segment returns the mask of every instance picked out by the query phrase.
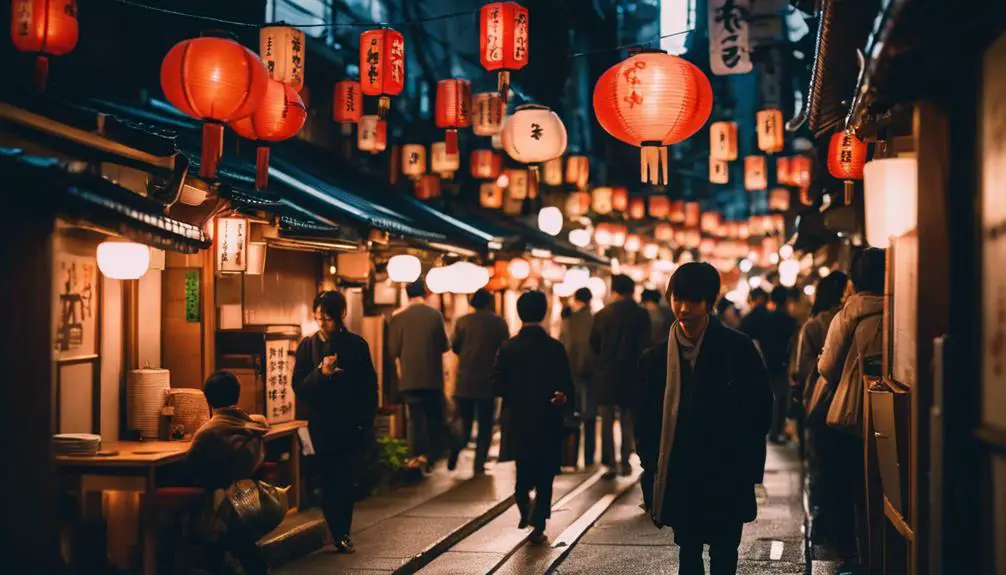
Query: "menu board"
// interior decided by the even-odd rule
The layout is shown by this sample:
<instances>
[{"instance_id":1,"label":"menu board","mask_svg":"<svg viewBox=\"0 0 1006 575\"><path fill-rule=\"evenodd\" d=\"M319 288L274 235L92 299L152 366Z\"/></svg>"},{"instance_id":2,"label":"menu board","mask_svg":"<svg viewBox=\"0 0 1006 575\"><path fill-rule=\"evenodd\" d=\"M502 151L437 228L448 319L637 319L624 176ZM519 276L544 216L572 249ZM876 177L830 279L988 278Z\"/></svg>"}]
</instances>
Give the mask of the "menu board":
<instances>
[{"instance_id":1,"label":"menu board","mask_svg":"<svg viewBox=\"0 0 1006 575\"><path fill-rule=\"evenodd\" d=\"M292 387L292 378L294 359L290 352L290 341L285 339L266 340L265 371L266 375L265 386L266 399L265 404L265 416L270 423L278 423L292 420L295 414L294 401L294 393Z\"/></svg>"}]
</instances>

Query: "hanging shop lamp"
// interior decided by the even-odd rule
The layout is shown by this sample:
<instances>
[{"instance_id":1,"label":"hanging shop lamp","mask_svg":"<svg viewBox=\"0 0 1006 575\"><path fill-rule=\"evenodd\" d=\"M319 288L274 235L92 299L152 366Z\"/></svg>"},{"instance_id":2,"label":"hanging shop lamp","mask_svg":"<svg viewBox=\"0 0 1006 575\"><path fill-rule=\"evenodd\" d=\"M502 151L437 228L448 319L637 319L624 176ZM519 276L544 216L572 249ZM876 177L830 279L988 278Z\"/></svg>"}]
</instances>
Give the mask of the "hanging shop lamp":
<instances>
[{"instance_id":1,"label":"hanging shop lamp","mask_svg":"<svg viewBox=\"0 0 1006 575\"><path fill-rule=\"evenodd\" d=\"M546 161L543 165L543 181L550 186L559 186L563 184L563 158L562 156Z\"/></svg>"},{"instance_id":2,"label":"hanging shop lamp","mask_svg":"<svg viewBox=\"0 0 1006 575\"><path fill-rule=\"evenodd\" d=\"M673 224L683 224L685 220L685 204L684 200L675 200L671 202L671 207L669 217L669 221Z\"/></svg>"},{"instance_id":3,"label":"hanging shop lamp","mask_svg":"<svg viewBox=\"0 0 1006 575\"><path fill-rule=\"evenodd\" d=\"M862 180L864 176L864 166L866 162L867 150L866 144L849 131L832 134L829 144L828 153L828 171L834 177L844 181L844 198L846 206L851 204L855 185L853 180Z\"/></svg>"},{"instance_id":4,"label":"hanging shop lamp","mask_svg":"<svg viewBox=\"0 0 1006 575\"><path fill-rule=\"evenodd\" d=\"M794 185L793 183L791 171L791 161L789 157L778 157L776 160L776 181L778 185L789 186Z\"/></svg>"},{"instance_id":5,"label":"hanging shop lamp","mask_svg":"<svg viewBox=\"0 0 1006 575\"><path fill-rule=\"evenodd\" d=\"M529 53L529 23L528 10L515 2L493 2L483 6L480 15L480 60L483 67L489 72L498 71L498 91L506 102L508 96L510 81L510 72L522 69L528 63Z\"/></svg>"},{"instance_id":6,"label":"hanging shop lamp","mask_svg":"<svg viewBox=\"0 0 1006 575\"><path fill-rule=\"evenodd\" d=\"M255 186L257 190L265 189L268 181L270 148L269 143L285 140L297 134L306 122L306 109L299 95L292 86L270 78L265 96L258 107L251 115L228 123L239 136L259 143L256 155L256 173Z\"/></svg>"},{"instance_id":7,"label":"hanging shop lamp","mask_svg":"<svg viewBox=\"0 0 1006 575\"><path fill-rule=\"evenodd\" d=\"M78 26L76 0L12 0L11 5L11 39L18 51L36 54L35 73L36 88L40 93L45 91L48 74L48 57L66 55L74 49L78 40Z\"/></svg>"},{"instance_id":8,"label":"hanging shop lamp","mask_svg":"<svg viewBox=\"0 0 1006 575\"><path fill-rule=\"evenodd\" d=\"M473 150L470 157L470 170L472 177L485 180L488 179L494 180L499 177L502 167L502 159L500 155L490 150Z\"/></svg>"},{"instance_id":9,"label":"hanging shop lamp","mask_svg":"<svg viewBox=\"0 0 1006 575\"><path fill-rule=\"evenodd\" d=\"M710 211L701 213L700 224L700 229L702 233L710 235L717 235L720 224L720 214L717 212L712 212Z\"/></svg>"},{"instance_id":10,"label":"hanging shop lamp","mask_svg":"<svg viewBox=\"0 0 1006 575\"><path fill-rule=\"evenodd\" d=\"M438 128L446 130L445 140L447 152L453 154L458 153L458 138L457 129L469 127L471 119L469 107L471 103L470 88L470 81L459 79L447 79L438 82L436 96L435 123Z\"/></svg>"},{"instance_id":11,"label":"hanging shop lamp","mask_svg":"<svg viewBox=\"0 0 1006 575\"><path fill-rule=\"evenodd\" d=\"M333 119L341 124L345 125L356 123L360 120L363 111L362 90L359 82L352 80L344 80L335 83L334 89L333 108Z\"/></svg>"},{"instance_id":12,"label":"hanging shop lamp","mask_svg":"<svg viewBox=\"0 0 1006 575\"><path fill-rule=\"evenodd\" d=\"M572 155L567 160L565 174L565 183L576 186L579 189L585 189L589 181L590 165L588 156L582 155Z\"/></svg>"},{"instance_id":13,"label":"hanging shop lamp","mask_svg":"<svg viewBox=\"0 0 1006 575\"><path fill-rule=\"evenodd\" d=\"M864 167L865 236L868 243L873 247L885 248L890 245L892 237L897 237L917 227L918 219L918 161L914 158L887 158L870 161Z\"/></svg>"},{"instance_id":14,"label":"hanging shop lamp","mask_svg":"<svg viewBox=\"0 0 1006 575\"><path fill-rule=\"evenodd\" d=\"M260 56L271 78L289 86L296 92L300 92L305 83L304 68L306 52L305 33L301 30L281 23L276 25L266 25L260 29Z\"/></svg>"},{"instance_id":15,"label":"hanging shop lamp","mask_svg":"<svg viewBox=\"0 0 1006 575\"><path fill-rule=\"evenodd\" d=\"M737 134L738 130L736 123L731 121L720 121L714 122L710 125L710 158L727 162L736 160L738 156Z\"/></svg>"},{"instance_id":16,"label":"hanging shop lamp","mask_svg":"<svg viewBox=\"0 0 1006 575\"><path fill-rule=\"evenodd\" d=\"M729 165L726 161L720 160L710 157L709 164L709 179L710 183L719 184L727 184L729 181Z\"/></svg>"},{"instance_id":17,"label":"hanging shop lamp","mask_svg":"<svg viewBox=\"0 0 1006 575\"><path fill-rule=\"evenodd\" d=\"M476 93L472 98L472 125L473 133L478 136L492 136L500 133L504 125L506 107L501 94L494 92Z\"/></svg>"},{"instance_id":18,"label":"hanging shop lamp","mask_svg":"<svg viewBox=\"0 0 1006 575\"><path fill-rule=\"evenodd\" d=\"M563 215L559 208L552 206L542 208L539 212L537 218L539 230L551 236L556 236L562 231L563 223Z\"/></svg>"},{"instance_id":19,"label":"hanging shop lamp","mask_svg":"<svg viewBox=\"0 0 1006 575\"><path fill-rule=\"evenodd\" d=\"M612 204L613 188L605 186L600 186L593 189L591 193L591 205L593 210L601 215L607 215L613 210Z\"/></svg>"},{"instance_id":20,"label":"hanging shop lamp","mask_svg":"<svg viewBox=\"0 0 1006 575\"><path fill-rule=\"evenodd\" d=\"M762 151L766 153L772 154L780 152L784 149L784 129L783 116L781 110L772 108L758 111L756 115L757 135L758 148Z\"/></svg>"},{"instance_id":21,"label":"hanging shop lamp","mask_svg":"<svg viewBox=\"0 0 1006 575\"><path fill-rule=\"evenodd\" d=\"M748 191L757 191L766 189L768 186L766 170L766 158L763 156L746 156L744 160L745 173L744 182L745 189Z\"/></svg>"},{"instance_id":22,"label":"hanging shop lamp","mask_svg":"<svg viewBox=\"0 0 1006 575\"><path fill-rule=\"evenodd\" d=\"M379 115L382 121L386 118L390 105L390 97L399 95L403 90L405 79L405 44L403 35L399 32L386 28L363 31L360 37L360 82L364 95L379 97Z\"/></svg>"},{"instance_id":23,"label":"hanging shop lamp","mask_svg":"<svg viewBox=\"0 0 1006 575\"><path fill-rule=\"evenodd\" d=\"M607 70L598 81L594 89L593 106L598 121L607 132L619 140L641 148L641 181L657 184L668 182L667 146L684 140L702 128L709 116L713 103L712 89L708 79L699 68L687 61L660 51L646 51L635 55Z\"/></svg>"},{"instance_id":24,"label":"hanging shop lamp","mask_svg":"<svg viewBox=\"0 0 1006 575\"><path fill-rule=\"evenodd\" d=\"M390 258L387 264L387 270L389 279L394 282L405 283L411 283L415 281L420 277L422 269L421 262L416 256L407 254L399 254Z\"/></svg>"},{"instance_id":25,"label":"hanging shop lamp","mask_svg":"<svg viewBox=\"0 0 1006 575\"><path fill-rule=\"evenodd\" d=\"M449 179L453 178L454 173L460 169L460 154L456 151L453 153L448 152L446 142L434 142L431 146L431 171L439 175L445 179Z\"/></svg>"},{"instance_id":26,"label":"hanging shop lamp","mask_svg":"<svg viewBox=\"0 0 1006 575\"><path fill-rule=\"evenodd\" d=\"M809 157L802 155L790 157L789 167L790 169L790 179L791 185L803 188L808 188L811 182L812 170L811 161Z\"/></svg>"},{"instance_id":27,"label":"hanging shop lamp","mask_svg":"<svg viewBox=\"0 0 1006 575\"><path fill-rule=\"evenodd\" d=\"M659 242L669 242L673 240L673 227L667 223L658 223L654 229L654 238Z\"/></svg>"},{"instance_id":28,"label":"hanging shop lamp","mask_svg":"<svg viewBox=\"0 0 1006 575\"><path fill-rule=\"evenodd\" d=\"M501 177L505 179L507 183L506 188L508 196L514 200L523 200L528 198L530 192L528 171L524 169L506 169Z\"/></svg>"},{"instance_id":29,"label":"hanging shop lamp","mask_svg":"<svg viewBox=\"0 0 1006 575\"><path fill-rule=\"evenodd\" d=\"M510 277L517 280L522 280L526 279L530 276L531 268L530 264L527 260L520 258L515 258L510 261L507 267L507 272Z\"/></svg>"},{"instance_id":30,"label":"hanging shop lamp","mask_svg":"<svg viewBox=\"0 0 1006 575\"><path fill-rule=\"evenodd\" d=\"M696 228L699 226L701 213L701 206L699 202L686 202L684 212L685 217L683 223L686 228Z\"/></svg>"},{"instance_id":31,"label":"hanging shop lamp","mask_svg":"<svg viewBox=\"0 0 1006 575\"><path fill-rule=\"evenodd\" d=\"M387 124L376 115L362 115L358 123L357 142L359 150L373 154L377 154L386 150L387 140Z\"/></svg>"},{"instance_id":32,"label":"hanging shop lamp","mask_svg":"<svg viewBox=\"0 0 1006 575\"><path fill-rule=\"evenodd\" d=\"M402 173L407 177L414 179L425 174L427 166L426 151L426 147L420 144L407 144L402 147Z\"/></svg>"},{"instance_id":33,"label":"hanging shop lamp","mask_svg":"<svg viewBox=\"0 0 1006 575\"><path fill-rule=\"evenodd\" d=\"M181 41L170 49L162 61L160 73L161 87L169 102L186 114L203 121L200 177L207 179L215 178L217 164L222 156L224 124L251 115L265 96L269 82L268 73L258 55L235 41L227 38L204 36Z\"/></svg>"},{"instance_id":34,"label":"hanging shop lamp","mask_svg":"<svg viewBox=\"0 0 1006 575\"><path fill-rule=\"evenodd\" d=\"M148 271L150 264L150 248L146 245L134 242L106 241L98 245L96 253L97 264L99 269L106 278L118 280L132 280L139 279Z\"/></svg>"}]
</instances>

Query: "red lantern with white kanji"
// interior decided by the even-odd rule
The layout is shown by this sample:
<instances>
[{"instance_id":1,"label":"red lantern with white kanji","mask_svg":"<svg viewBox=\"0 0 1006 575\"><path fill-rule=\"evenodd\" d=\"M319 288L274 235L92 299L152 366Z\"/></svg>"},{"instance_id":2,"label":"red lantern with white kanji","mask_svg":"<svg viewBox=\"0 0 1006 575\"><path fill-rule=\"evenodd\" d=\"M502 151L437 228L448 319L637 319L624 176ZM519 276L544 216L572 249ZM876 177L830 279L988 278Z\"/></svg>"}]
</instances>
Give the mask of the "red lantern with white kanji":
<instances>
[{"instance_id":1,"label":"red lantern with white kanji","mask_svg":"<svg viewBox=\"0 0 1006 575\"><path fill-rule=\"evenodd\" d=\"M438 175L427 174L416 179L414 186L415 196L421 200L428 200L437 198L440 194L440 189L441 179Z\"/></svg>"},{"instance_id":2,"label":"red lantern with white kanji","mask_svg":"<svg viewBox=\"0 0 1006 575\"><path fill-rule=\"evenodd\" d=\"M712 89L708 79L699 68L685 60L661 51L640 52L607 70L598 81L594 89L593 106L598 122L609 134L626 143L641 147L641 181L655 184L668 181L667 146L681 141L691 136L703 126L710 115L713 100Z\"/></svg>"},{"instance_id":3,"label":"red lantern with white kanji","mask_svg":"<svg viewBox=\"0 0 1006 575\"><path fill-rule=\"evenodd\" d=\"M471 121L473 133L479 136L492 136L500 133L504 125L506 108L501 95L494 92L476 93L472 99L471 113L473 117Z\"/></svg>"},{"instance_id":4,"label":"red lantern with white kanji","mask_svg":"<svg viewBox=\"0 0 1006 575\"><path fill-rule=\"evenodd\" d=\"M588 192L580 191L569 193L566 203L566 213L571 218L577 218L586 214L590 211L591 205L591 196Z\"/></svg>"},{"instance_id":5,"label":"red lantern with white kanji","mask_svg":"<svg viewBox=\"0 0 1006 575\"><path fill-rule=\"evenodd\" d=\"M865 143L850 132L843 132L833 134L829 143L828 156L828 165L829 173L834 177L844 181L845 204L851 204L854 187L854 180L862 180L864 175L864 169L867 153L867 147Z\"/></svg>"},{"instance_id":6,"label":"red lantern with white kanji","mask_svg":"<svg viewBox=\"0 0 1006 575\"><path fill-rule=\"evenodd\" d=\"M470 81L459 79L440 80L437 85L435 116L435 123L437 127L446 130L445 140L447 153L458 154L458 139L457 130L469 126L471 121L470 110L471 99L470 90Z\"/></svg>"},{"instance_id":7,"label":"red lantern with white kanji","mask_svg":"<svg viewBox=\"0 0 1006 575\"><path fill-rule=\"evenodd\" d=\"M434 142L431 146L431 171L438 174L445 179L449 179L453 178L454 173L460 169L460 153L449 153L445 142Z\"/></svg>"},{"instance_id":8,"label":"red lantern with white kanji","mask_svg":"<svg viewBox=\"0 0 1006 575\"><path fill-rule=\"evenodd\" d=\"M270 153L268 143L285 140L297 134L306 122L306 109L296 90L290 85L270 79L265 96L255 111L249 116L230 122L229 126L240 136L261 143L257 149L255 187L260 190L266 187L268 180L269 159Z\"/></svg>"},{"instance_id":9,"label":"red lantern with white kanji","mask_svg":"<svg viewBox=\"0 0 1006 575\"><path fill-rule=\"evenodd\" d=\"M710 124L710 158L726 162L736 160L738 156L737 130L737 123L729 121L717 121Z\"/></svg>"},{"instance_id":10,"label":"red lantern with white kanji","mask_svg":"<svg viewBox=\"0 0 1006 575\"><path fill-rule=\"evenodd\" d=\"M601 187L596 187L592 190L591 197L592 210L601 215L609 214L613 208L612 200L613 198L613 188L603 186Z\"/></svg>"},{"instance_id":11,"label":"red lantern with white kanji","mask_svg":"<svg viewBox=\"0 0 1006 575\"><path fill-rule=\"evenodd\" d=\"M343 80L336 83L334 87L333 110L333 117L334 121L344 124L357 123L362 116L363 110L362 90L359 82L351 80Z\"/></svg>"},{"instance_id":12,"label":"red lantern with white kanji","mask_svg":"<svg viewBox=\"0 0 1006 575\"><path fill-rule=\"evenodd\" d=\"M362 31L360 38L360 82L364 95L379 97L379 115L382 120L386 117L390 104L390 97L399 95L404 88L405 76L405 44L403 34L391 29L384 28Z\"/></svg>"},{"instance_id":13,"label":"red lantern with white kanji","mask_svg":"<svg viewBox=\"0 0 1006 575\"><path fill-rule=\"evenodd\" d=\"M781 152L784 148L784 131L783 116L781 110L775 108L758 111L756 115L757 136L758 148L762 151L771 154Z\"/></svg>"},{"instance_id":14,"label":"red lantern with white kanji","mask_svg":"<svg viewBox=\"0 0 1006 575\"><path fill-rule=\"evenodd\" d=\"M766 170L766 158L763 156L747 156L744 161L745 171L744 185L746 190L751 191L765 190L768 185Z\"/></svg>"},{"instance_id":15,"label":"red lantern with white kanji","mask_svg":"<svg viewBox=\"0 0 1006 575\"><path fill-rule=\"evenodd\" d=\"M505 102L508 97L510 72L522 69L527 64L529 55L529 19L528 10L515 2L492 2L482 7L480 15L480 62L487 71L498 71L498 90Z\"/></svg>"},{"instance_id":16,"label":"red lantern with white kanji","mask_svg":"<svg viewBox=\"0 0 1006 575\"><path fill-rule=\"evenodd\" d=\"M78 40L79 31L78 26L76 0L11 0L11 37L14 45L20 52L36 53L35 74L36 87L41 92L45 90L48 73L48 57L66 55L74 49Z\"/></svg>"},{"instance_id":17,"label":"red lantern with white kanji","mask_svg":"<svg viewBox=\"0 0 1006 575\"><path fill-rule=\"evenodd\" d=\"M715 158L710 157L709 164L709 179L710 183L719 184L727 184L729 181L729 165L726 161L714 159Z\"/></svg>"},{"instance_id":18,"label":"red lantern with white kanji","mask_svg":"<svg viewBox=\"0 0 1006 575\"><path fill-rule=\"evenodd\" d=\"M629 193L627 188L623 186L617 186L612 188L612 200L611 202L613 211L626 212L629 208Z\"/></svg>"},{"instance_id":19,"label":"red lantern with white kanji","mask_svg":"<svg viewBox=\"0 0 1006 575\"><path fill-rule=\"evenodd\" d=\"M377 154L386 150L387 140L386 123L376 115L363 115L358 122L358 128L357 137L358 149L373 154Z\"/></svg>"},{"instance_id":20,"label":"red lantern with white kanji","mask_svg":"<svg viewBox=\"0 0 1006 575\"><path fill-rule=\"evenodd\" d=\"M644 219L646 212L646 202L644 197L634 197L629 200L628 214L631 219L638 220Z\"/></svg>"},{"instance_id":21,"label":"red lantern with white kanji","mask_svg":"<svg viewBox=\"0 0 1006 575\"><path fill-rule=\"evenodd\" d=\"M670 200L665 196L654 196L649 198L648 212L650 217L657 219L664 219L670 214Z\"/></svg>"},{"instance_id":22,"label":"red lantern with white kanji","mask_svg":"<svg viewBox=\"0 0 1006 575\"><path fill-rule=\"evenodd\" d=\"M771 191L769 195L769 209L775 211L780 211L784 212L789 210L790 204L790 191L785 188L776 188Z\"/></svg>"},{"instance_id":23,"label":"red lantern with white kanji","mask_svg":"<svg viewBox=\"0 0 1006 575\"><path fill-rule=\"evenodd\" d=\"M426 147L420 144L407 144L402 146L402 173L409 178L415 179L425 174L427 167Z\"/></svg>"},{"instance_id":24,"label":"red lantern with white kanji","mask_svg":"<svg viewBox=\"0 0 1006 575\"><path fill-rule=\"evenodd\" d=\"M475 150L471 153L470 160L470 170L472 177L479 179L491 179L495 180L500 174L502 166L502 159L500 155L490 150Z\"/></svg>"},{"instance_id":25,"label":"red lantern with white kanji","mask_svg":"<svg viewBox=\"0 0 1006 575\"><path fill-rule=\"evenodd\" d=\"M303 88L305 80L304 73L304 64L306 53L305 33L295 27L281 25L266 25L260 29L260 56L272 79L284 83L298 92Z\"/></svg>"},{"instance_id":26,"label":"red lantern with white kanji","mask_svg":"<svg viewBox=\"0 0 1006 575\"><path fill-rule=\"evenodd\" d=\"M580 155L573 155L568 157L566 164L565 177L565 183L574 185L579 189L585 189L589 181L590 166L588 156Z\"/></svg>"}]
</instances>

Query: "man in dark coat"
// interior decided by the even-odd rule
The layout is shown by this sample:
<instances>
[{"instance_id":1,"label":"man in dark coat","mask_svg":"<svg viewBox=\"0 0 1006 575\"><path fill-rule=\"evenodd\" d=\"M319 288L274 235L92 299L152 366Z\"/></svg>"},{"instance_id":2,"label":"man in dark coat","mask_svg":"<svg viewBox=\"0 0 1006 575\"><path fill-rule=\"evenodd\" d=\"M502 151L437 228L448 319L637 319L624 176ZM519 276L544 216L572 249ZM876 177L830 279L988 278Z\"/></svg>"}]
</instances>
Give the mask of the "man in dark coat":
<instances>
[{"instance_id":1,"label":"man in dark coat","mask_svg":"<svg viewBox=\"0 0 1006 575\"><path fill-rule=\"evenodd\" d=\"M604 478L613 479L617 471L624 476L631 473L629 458L634 450L633 435L633 411L636 401L636 386L639 380L637 371L640 354L650 346L651 329L649 314L633 298L636 283L627 275L615 275L611 283L615 300L595 315L589 342L595 354L595 380L596 400L601 417L602 433L602 463L609 468ZM620 421L621 433L621 465L616 467L614 442L614 423L616 410Z\"/></svg>"},{"instance_id":2,"label":"man in dark coat","mask_svg":"<svg viewBox=\"0 0 1006 575\"><path fill-rule=\"evenodd\" d=\"M751 293L756 307L744 318L740 330L757 343L767 368L775 400L772 425L769 431L769 440L775 444L785 443L784 432L785 420L788 409L790 390L788 371L792 339L797 330L796 320L787 313L788 289L782 286L776 286L769 297L771 308L765 303L765 292L759 288Z\"/></svg>"},{"instance_id":3,"label":"man in dark coat","mask_svg":"<svg viewBox=\"0 0 1006 575\"><path fill-rule=\"evenodd\" d=\"M640 362L643 386L637 429L638 450L644 470L642 486L651 490L645 501L655 526L671 525L679 551L680 575L704 574L703 545L709 544L712 575L735 575L743 523L753 521L757 513L754 486L762 481L766 453L765 436L771 422L772 396L763 362L748 336L724 326L711 314L720 289L719 272L708 263L687 263L678 268L669 283L666 295L677 318L667 342L644 352Z\"/></svg>"},{"instance_id":4,"label":"man in dark coat","mask_svg":"<svg viewBox=\"0 0 1006 575\"><path fill-rule=\"evenodd\" d=\"M480 289L471 296L469 303L474 311L458 319L451 342L453 351L459 358L454 398L461 424L461 433L452 449L448 463L449 470L455 469L460 451L467 445L471 437L473 421L478 420L478 434L474 464L475 475L483 474L491 441L495 412L495 398L490 380L492 366L500 346L509 338L509 331L506 322L493 311L493 295L485 289Z\"/></svg>"},{"instance_id":5,"label":"man in dark coat","mask_svg":"<svg viewBox=\"0 0 1006 575\"><path fill-rule=\"evenodd\" d=\"M561 343L550 337L541 324L547 312L547 299L541 291L525 292L518 300L517 308L523 327L516 336L506 341L500 349L493 368L492 385L497 394L503 398L501 423L502 435L500 461L516 461L515 499L521 514L518 528L533 527L531 543L542 544L547 538L544 532L546 520L550 517L553 478L560 469L562 458L564 405L573 393L573 382L566 353ZM536 493L532 511L530 496L532 488Z\"/></svg>"},{"instance_id":6,"label":"man in dark coat","mask_svg":"<svg viewBox=\"0 0 1006 575\"><path fill-rule=\"evenodd\" d=\"M371 436L377 405L377 379L368 344L362 337L349 331L344 325L347 309L345 296L336 291L329 291L321 294L315 301L315 316L320 326L319 331L302 341L297 350L292 386L298 398L307 406L309 429L313 446L318 458L322 484L322 509L337 551L350 554L355 551L350 535L355 494L353 478L359 456Z\"/></svg>"},{"instance_id":7,"label":"man in dark coat","mask_svg":"<svg viewBox=\"0 0 1006 575\"><path fill-rule=\"evenodd\" d=\"M596 449L596 419L597 411L595 393L593 386L594 353L589 341L593 320L590 304L593 296L589 288L583 287L575 291L571 304L572 313L563 319L560 337L568 355L575 386L575 404L582 422L584 441L584 464L589 467L594 464Z\"/></svg>"}]
</instances>

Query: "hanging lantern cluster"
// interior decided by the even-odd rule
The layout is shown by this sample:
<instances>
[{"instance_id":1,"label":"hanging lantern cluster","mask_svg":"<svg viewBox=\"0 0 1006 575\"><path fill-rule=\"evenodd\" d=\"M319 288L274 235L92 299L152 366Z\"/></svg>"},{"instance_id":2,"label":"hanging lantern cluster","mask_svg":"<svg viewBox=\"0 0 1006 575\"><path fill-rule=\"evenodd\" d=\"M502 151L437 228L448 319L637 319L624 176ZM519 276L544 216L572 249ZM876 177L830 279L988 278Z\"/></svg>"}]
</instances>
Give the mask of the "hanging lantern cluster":
<instances>
[{"instance_id":1,"label":"hanging lantern cluster","mask_svg":"<svg viewBox=\"0 0 1006 575\"><path fill-rule=\"evenodd\" d=\"M79 30L78 26L76 0L11 0L11 37L16 50L36 54L35 71L35 80L37 91L45 92L48 75L48 57L66 55L74 49L78 40Z\"/></svg>"},{"instance_id":2,"label":"hanging lantern cluster","mask_svg":"<svg viewBox=\"0 0 1006 575\"><path fill-rule=\"evenodd\" d=\"M478 136L493 136L499 134L503 127L505 119L505 106L502 96L495 92L476 93L472 99L472 104L471 108L473 133Z\"/></svg>"},{"instance_id":3,"label":"hanging lantern cluster","mask_svg":"<svg viewBox=\"0 0 1006 575\"><path fill-rule=\"evenodd\" d=\"M828 154L828 171L834 177L844 181L844 197L846 205L851 204L854 187L854 181L863 179L867 153L867 147L865 143L850 132L841 132L832 135L829 143Z\"/></svg>"},{"instance_id":4,"label":"hanging lantern cluster","mask_svg":"<svg viewBox=\"0 0 1006 575\"><path fill-rule=\"evenodd\" d=\"M287 85L296 92L300 92L304 86L304 67L306 52L305 33L298 29L281 23L277 25L268 25L260 28L260 55L263 63L272 79Z\"/></svg>"},{"instance_id":5,"label":"hanging lantern cluster","mask_svg":"<svg viewBox=\"0 0 1006 575\"><path fill-rule=\"evenodd\" d=\"M420 144L405 144L402 148L401 158L402 162L402 173L408 178L415 179L425 174L427 168L426 147Z\"/></svg>"},{"instance_id":6,"label":"hanging lantern cluster","mask_svg":"<svg viewBox=\"0 0 1006 575\"><path fill-rule=\"evenodd\" d=\"M383 123L390 108L390 97L399 95L404 88L405 76L405 42L402 34L392 29L383 28L363 31L360 37L360 55L359 62L361 85L364 95L379 98L379 116Z\"/></svg>"},{"instance_id":7,"label":"hanging lantern cluster","mask_svg":"<svg viewBox=\"0 0 1006 575\"><path fill-rule=\"evenodd\" d=\"M449 154L458 154L458 129L468 127L471 121L470 110L471 99L470 90L470 81L459 79L440 80L437 85L435 119L436 128L446 129L445 137L446 149Z\"/></svg>"},{"instance_id":8,"label":"hanging lantern cluster","mask_svg":"<svg viewBox=\"0 0 1006 575\"><path fill-rule=\"evenodd\" d=\"M757 191L767 189L768 183L766 169L766 158L763 156L746 156L744 163L745 172L744 183L746 191Z\"/></svg>"},{"instance_id":9,"label":"hanging lantern cluster","mask_svg":"<svg viewBox=\"0 0 1006 575\"><path fill-rule=\"evenodd\" d=\"M306 121L307 113L305 105L292 85L283 83L274 79L269 79L264 98L251 115L232 121L228 124L239 136L259 143L256 155L256 173L255 186L259 191L267 186L270 154L269 143L282 141L294 136L300 131Z\"/></svg>"},{"instance_id":10,"label":"hanging lantern cluster","mask_svg":"<svg viewBox=\"0 0 1006 575\"><path fill-rule=\"evenodd\" d=\"M703 126L711 113L713 99L711 86L708 79L699 68L687 61L659 50L639 53L610 68L599 79L594 89L593 106L598 122L610 134L621 141L641 148L641 181L657 184L668 182L667 146L681 141L691 136Z\"/></svg>"},{"instance_id":11,"label":"hanging lantern cluster","mask_svg":"<svg viewBox=\"0 0 1006 575\"><path fill-rule=\"evenodd\" d=\"M471 153L470 160L470 170L472 177L479 179L490 179L494 180L499 177L502 166L502 159L500 155L490 150L475 150Z\"/></svg>"},{"instance_id":12,"label":"hanging lantern cluster","mask_svg":"<svg viewBox=\"0 0 1006 575\"><path fill-rule=\"evenodd\" d=\"M720 121L711 123L710 130L710 158L719 161L727 162L736 160L738 156L738 139L737 134L738 132L737 123L728 121Z\"/></svg>"},{"instance_id":13,"label":"hanging lantern cluster","mask_svg":"<svg viewBox=\"0 0 1006 575\"><path fill-rule=\"evenodd\" d=\"M515 2L492 2L482 7L480 14L480 60L483 67L489 72L498 71L498 90L505 103L508 97L510 81L510 72L522 69L527 65L529 56L529 19L528 10Z\"/></svg>"},{"instance_id":14,"label":"hanging lantern cluster","mask_svg":"<svg viewBox=\"0 0 1006 575\"><path fill-rule=\"evenodd\" d=\"M775 108L758 111L756 115L757 136L758 148L765 153L772 154L783 151L784 147L784 128L782 111Z\"/></svg>"}]
</instances>

